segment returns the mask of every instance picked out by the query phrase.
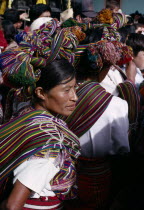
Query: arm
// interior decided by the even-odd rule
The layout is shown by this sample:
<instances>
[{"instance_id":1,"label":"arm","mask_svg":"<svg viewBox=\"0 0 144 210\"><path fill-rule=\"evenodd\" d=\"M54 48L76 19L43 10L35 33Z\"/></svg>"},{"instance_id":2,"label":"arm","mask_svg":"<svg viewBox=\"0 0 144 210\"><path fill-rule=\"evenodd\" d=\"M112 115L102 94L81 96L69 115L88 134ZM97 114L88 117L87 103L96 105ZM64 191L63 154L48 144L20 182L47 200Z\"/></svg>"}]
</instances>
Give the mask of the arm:
<instances>
[{"instance_id":1,"label":"arm","mask_svg":"<svg viewBox=\"0 0 144 210\"><path fill-rule=\"evenodd\" d=\"M134 62L132 61L131 61L127 64L126 69L126 71L127 79L131 81L135 84L136 70L136 66Z\"/></svg>"},{"instance_id":2,"label":"arm","mask_svg":"<svg viewBox=\"0 0 144 210\"><path fill-rule=\"evenodd\" d=\"M7 200L4 201L0 207L1 210L21 210L25 203L31 192L31 190L26 187L17 180L11 193Z\"/></svg>"}]
</instances>

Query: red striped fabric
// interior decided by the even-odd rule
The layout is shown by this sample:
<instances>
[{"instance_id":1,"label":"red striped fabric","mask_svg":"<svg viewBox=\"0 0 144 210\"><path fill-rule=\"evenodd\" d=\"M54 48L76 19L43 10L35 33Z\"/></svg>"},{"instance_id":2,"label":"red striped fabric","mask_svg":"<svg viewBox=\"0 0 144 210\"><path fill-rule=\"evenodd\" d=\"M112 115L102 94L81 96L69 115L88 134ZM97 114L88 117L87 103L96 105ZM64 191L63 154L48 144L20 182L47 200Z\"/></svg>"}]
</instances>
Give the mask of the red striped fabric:
<instances>
[{"instance_id":1,"label":"red striped fabric","mask_svg":"<svg viewBox=\"0 0 144 210\"><path fill-rule=\"evenodd\" d=\"M29 198L26 203L22 209L23 210L35 210L33 209L42 210L62 210L63 208L63 204L56 196L54 197L47 197L33 198Z\"/></svg>"},{"instance_id":2,"label":"red striped fabric","mask_svg":"<svg viewBox=\"0 0 144 210\"><path fill-rule=\"evenodd\" d=\"M81 207L83 206L82 210L87 209L92 209L103 208L107 206L110 200L111 194L112 175L109 160L106 158L99 158L91 159L83 158L79 158L79 166L77 178L78 180L78 193L80 200Z\"/></svg>"},{"instance_id":3,"label":"red striped fabric","mask_svg":"<svg viewBox=\"0 0 144 210\"><path fill-rule=\"evenodd\" d=\"M96 82L90 81L88 82L86 82L79 87L77 91L77 93L78 99L76 108L71 115L66 118L65 120L68 125L68 126L73 133L74 133L79 137L80 137L90 129L93 125L96 122L106 109L110 102L112 98L112 96L109 92L108 94L105 89Z\"/></svg>"}]
</instances>

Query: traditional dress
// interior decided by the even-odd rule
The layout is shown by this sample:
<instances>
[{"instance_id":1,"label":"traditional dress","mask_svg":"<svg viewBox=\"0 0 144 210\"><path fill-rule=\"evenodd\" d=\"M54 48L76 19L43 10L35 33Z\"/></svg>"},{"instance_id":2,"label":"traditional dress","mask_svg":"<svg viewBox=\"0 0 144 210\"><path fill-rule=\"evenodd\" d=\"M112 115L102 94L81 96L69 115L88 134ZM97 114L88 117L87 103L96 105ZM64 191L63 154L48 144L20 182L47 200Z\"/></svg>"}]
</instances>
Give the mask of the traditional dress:
<instances>
[{"instance_id":1,"label":"traditional dress","mask_svg":"<svg viewBox=\"0 0 144 210\"><path fill-rule=\"evenodd\" d=\"M68 209L99 209L104 208L108 209L108 205L110 201L111 193L111 170L110 163L108 155L118 154L116 153L123 154L129 152L128 133L128 107L125 101L106 92L105 89L100 86L99 83L93 82L86 82L81 85L77 91L78 98L79 98L76 109L74 111L66 120L69 127L74 133L80 137L81 151L82 156L79 157L78 178L79 202L77 203L77 207L72 207L68 206Z\"/></svg>"},{"instance_id":2,"label":"traditional dress","mask_svg":"<svg viewBox=\"0 0 144 210\"><path fill-rule=\"evenodd\" d=\"M1 188L0 192L3 193L10 175L14 172L14 182L18 180L27 187L33 191L23 208L24 209L62 209L62 200L73 198L76 196L77 187L75 183L76 179L75 163L77 158L80 154L79 149L80 148L78 139L67 127L63 121L55 117L48 112L39 110L32 110L27 113L20 116L1 126L1 135L0 140L1 144L2 164L0 171Z\"/></svg>"},{"instance_id":3,"label":"traditional dress","mask_svg":"<svg viewBox=\"0 0 144 210\"><path fill-rule=\"evenodd\" d=\"M136 141L135 141L137 126L138 128L138 122L140 107L140 101L138 92L137 87L141 79L140 74L139 76L138 71L137 69L136 80L136 85L132 82L131 81L126 79L126 76L119 71L117 70L114 67L110 69L108 73L104 79L100 84L110 93L123 99L127 101L128 105L128 109L129 125L129 138L131 149L134 150L135 145Z\"/></svg>"}]
</instances>

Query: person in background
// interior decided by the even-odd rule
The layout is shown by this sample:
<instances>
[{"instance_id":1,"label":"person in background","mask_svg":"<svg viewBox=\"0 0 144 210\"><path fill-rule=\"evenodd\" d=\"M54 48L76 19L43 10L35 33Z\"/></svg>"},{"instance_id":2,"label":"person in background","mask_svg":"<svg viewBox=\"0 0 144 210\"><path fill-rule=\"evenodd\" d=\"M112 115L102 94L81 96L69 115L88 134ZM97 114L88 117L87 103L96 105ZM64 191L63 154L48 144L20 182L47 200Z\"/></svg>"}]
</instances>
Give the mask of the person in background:
<instances>
[{"instance_id":1,"label":"person in background","mask_svg":"<svg viewBox=\"0 0 144 210\"><path fill-rule=\"evenodd\" d=\"M119 3L117 2L119 1L113 0L109 0L111 1L106 1L106 7L107 9L111 9L113 13L121 12Z\"/></svg>"},{"instance_id":2,"label":"person in background","mask_svg":"<svg viewBox=\"0 0 144 210\"><path fill-rule=\"evenodd\" d=\"M96 12L94 11L83 11L79 8L75 8L74 13L74 18L76 19L78 23L87 23L92 21L96 16Z\"/></svg>"},{"instance_id":3,"label":"person in background","mask_svg":"<svg viewBox=\"0 0 144 210\"><path fill-rule=\"evenodd\" d=\"M18 47L17 43L15 41L16 29L13 24L10 20L3 20L2 23L2 25L4 36L6 40L8 45L5 49L6 50L10 49L11 47L13 48Z\"/></svg>"},{"instance_id":4,"label":"person in background","mask_svg":"<svg viewBox=\"0 0 144 210\"><path fill-rule=\"evenodd\" d=\"M74 18L78 21L76 22L83 23L88 23L92 21L96 16L97 13L95 12L93 2L92 0L88 0L86 1L82 1L81 6L79 3L76 8L75 6L74 9Z\"/></svg>"},{"instance_id":5,"label":"person in background","mask_svg":"<svg viewBox=\"0 0 144 210\"><path fill-rule=\"evenodd\" d=\"M140 18L143 16L141 15L143 14L139 13L139 11L134 11L136 12L129 15L133 18L133 22L136 23L138 23Z\"/></svg>"},{"instance_id":6,"label":"person in background","mask_svg":"<svg viewBox=\"0 0 144 210\"><path fill-rule=\"evenodd\" d=\"M29 14L30 21L31 23L35 20L40 17L51 17L51 9L48 5L42 4L35 4L37 5L33 5L30 9Z\"/></svg>"},{"instance_id":7,"label":"person in background","mask_svg":"<svg viewBox=\"0 0 144 210\"><path fill-rule=\"evenodd\" d=\"M129 152L128 129L129 125L128 118L128 105L126 101L107 92L100 84L100 83L104 78L109 70L114 58L119 59L116 55L112 55L112 49L108 52L99 49L111 49L115 46L110 42L105 40L90 44L89 44L84 53L80 58L80 62L76 68L77 72L78 87L77 90L78 100L76 108L72 114L65 119L69 127L80 139L81 151L81 155L78 160L78 199L73 203L67 203L67 209L81 209L85 210L90 209L107 210L111 201L112 179L112 173L110 163L110 158L115 155L123 156ZM105 53L110 55L111 59L106 61L104 55Z\"/></svg>"},{"instance_id":8,"label":"person in background","mask_svg":"<svg viewBox=\"0 0 144 210\"><path fill-rule=\"evenodd\" d=\"M8 20L2 20L1 24L0 37L0 42L1 52L3 52L9 49L16 49L18 46L16 42L15 41L16 30L12 22ZM0 111L0 124L4 123L3 122L3 114L5 110L5 104L7 95L10 88L4 85L3 82L2 72L0 70Z\"/></svg>"},{"instance_id":9,"label":"person in background","mask_svg":"<svg viewBox=\"0 0 144 210\"><path fill-rule=\"evenodd\" d=\"M20 19L20 14L18 10L16 9L7 9L4 14L4 20L8 20L12 22L16 30L20 29L23 23L23 21L24 20Z\"/></svg>"},{"instance_id":10,"label":"person in background","mask_svg":"<svg viewBox=\"0 0 144 210\"><path fill-rule=\"evenodd\" d=\"M126 44L130 46L131 48L132 46L133 52L133 60L136 66L139 70L140 72L140 76L142 72L143 75L144 65L144 35L142 34L135 33L131 33L128 37L127 42L126 40ZM142 77L137 85L139 86L140 84L143 80L143 79Z\"/></svg>"},{"instance_id":11,"label":"person in background","mask_svg":"<svg viewBox=\"0 0 144 210\"><path fill-rule=\"evenodd\" d=\"M124 43L126 43L128 36L132 33L136 33L143 34L144 32L144 24L138 23L136 24L132 24L130 25L128 24L118 29L118 33L119 32L121 36L121 40L120 41Z\"/></svg>"},{"instance_id":12,"label":"person in background","mask_svg":"<svg viewBox=\"0 0 144 210\"><path fill-rule=\"evenodd\" d=\"M27 23L26 32L37 29L38 28L44 23L51 20L52 19L51 16L51 9L48 5L44 4L35 4L37 5L33 5L30 7L29 16L30 21L28 22Z\"/></svg>"}]
</instances>

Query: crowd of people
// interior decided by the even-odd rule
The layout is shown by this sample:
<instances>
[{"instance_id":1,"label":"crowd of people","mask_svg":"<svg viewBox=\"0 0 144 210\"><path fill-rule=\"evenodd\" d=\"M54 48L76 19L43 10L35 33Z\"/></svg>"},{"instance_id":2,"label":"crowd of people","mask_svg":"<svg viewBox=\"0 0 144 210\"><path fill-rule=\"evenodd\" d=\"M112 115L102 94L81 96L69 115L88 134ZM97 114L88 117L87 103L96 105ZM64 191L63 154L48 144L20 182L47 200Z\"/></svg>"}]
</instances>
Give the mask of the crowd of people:
<instances>
[{"instance_id":1,"label":"crowd of people","mask_svg":"<svg viewBox=\"0 0 144 210\"><path fill-rule=\"evenodd\" d=\"M28 14L22 13L15 9L7 9L4 14L0 26L0 132L1 156L0 179L0 210L32 210L36 209L67 210L140 210L144 210L143 193L144 183L143 179L144 147L143 139L144 127L144 43L144 25L143 16L137 13L127 16L120 9L116 1L112 0L105 8L98 12L73 8L68 3L68 9L58 17L54 16L49 5L37 4L32 6Z\"/></svg>"}]
</instances>

